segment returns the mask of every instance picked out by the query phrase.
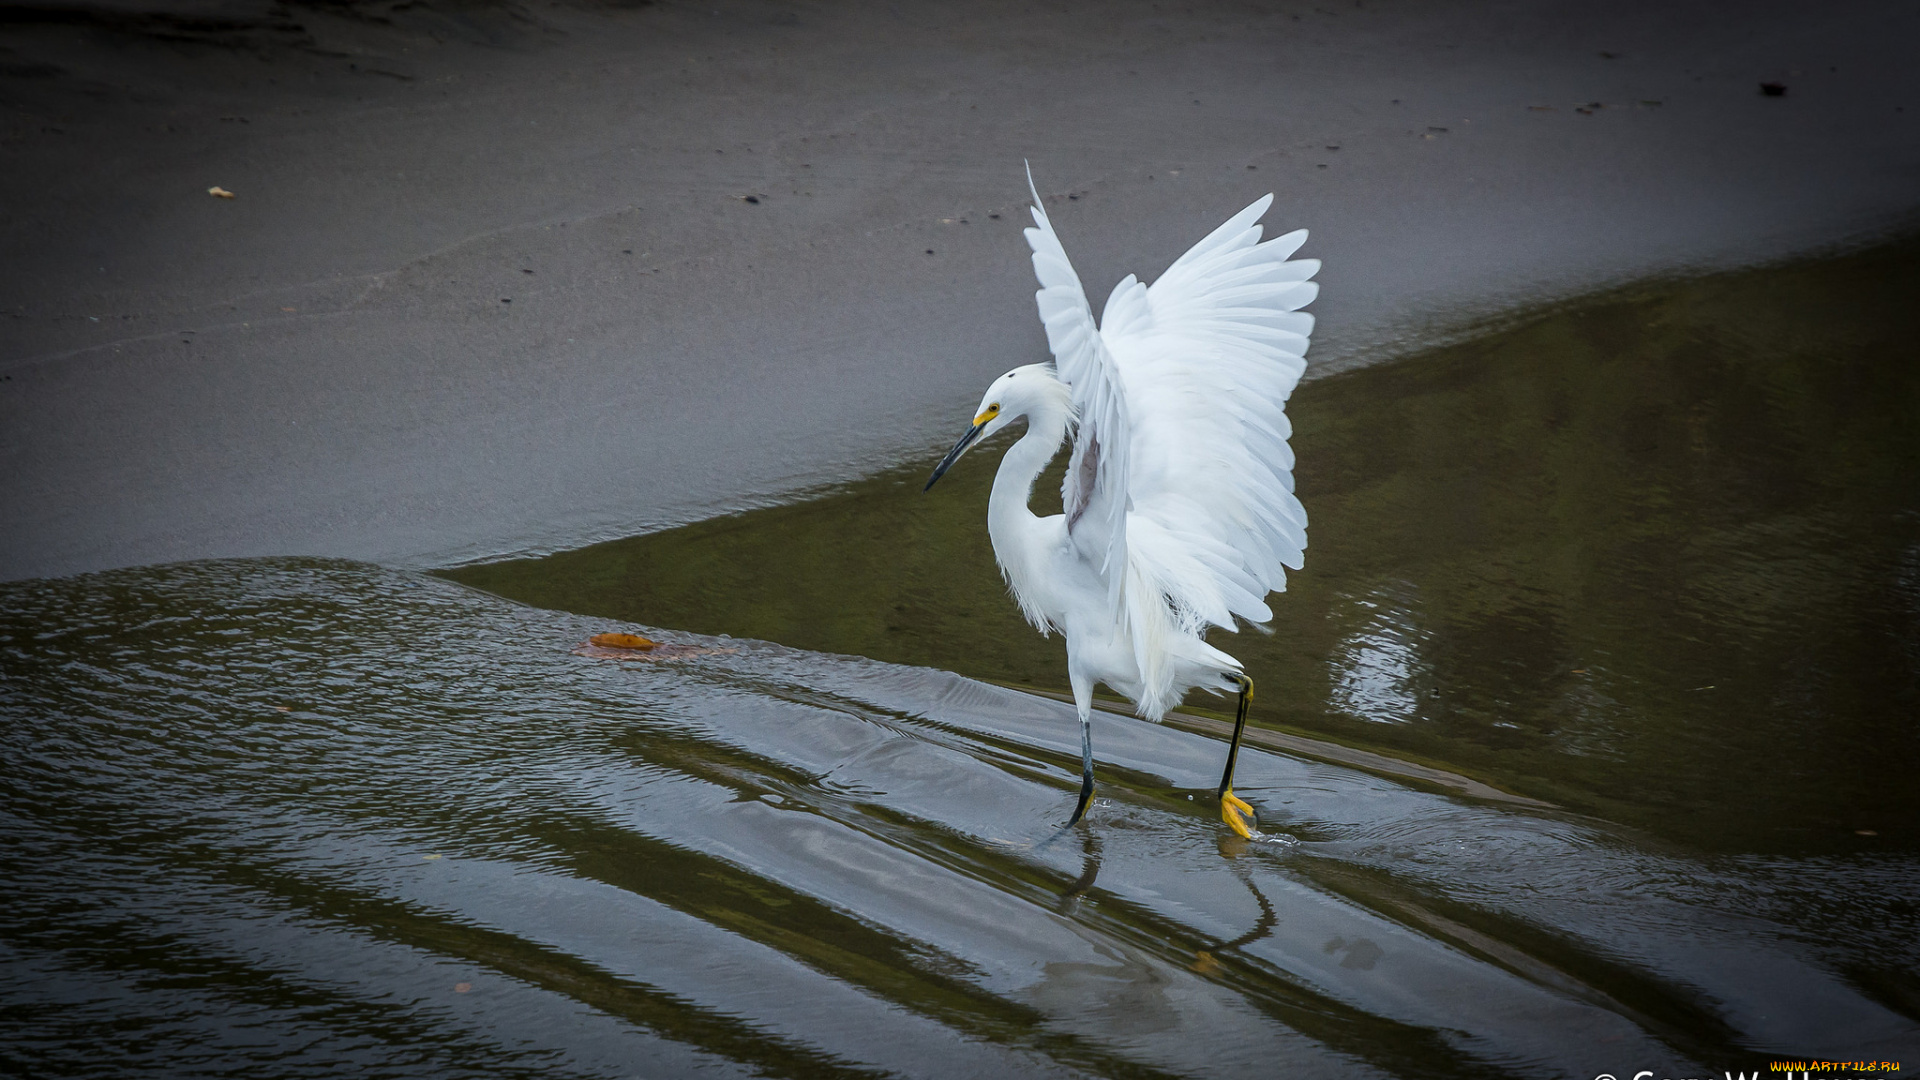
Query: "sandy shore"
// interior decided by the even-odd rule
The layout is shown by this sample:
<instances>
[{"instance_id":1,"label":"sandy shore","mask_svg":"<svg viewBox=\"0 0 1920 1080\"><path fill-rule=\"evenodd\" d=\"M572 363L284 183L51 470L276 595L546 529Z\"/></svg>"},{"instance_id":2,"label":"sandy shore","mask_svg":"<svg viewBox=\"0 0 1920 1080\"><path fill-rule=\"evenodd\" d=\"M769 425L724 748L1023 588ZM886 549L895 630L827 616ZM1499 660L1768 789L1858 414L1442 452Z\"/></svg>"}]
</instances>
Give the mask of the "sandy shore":
<instances>
[{"instance_id":1,"label":"sandy shore","mask_svg":"<svg viewBox=\"0 0 1920 1080\"><path fill-rule=\"evenodd\" d=\"M1640 276L1778 257L1906 228L1920 199L1920 12L1910 5L1226 4L969 5L760 3L291 7L259 3L0 6L0 578L211 556L318 553L418 566L568 546L760 503L936 448L953 437L987 378L1045 355L1019 230L1027 158L1092 291L1133 270L1152 276L1191 241L1259 194L1277 192L1271 225L1313 229L1307 253L1324 259L1317 371L1394 356L1497 311Z\"/></svg>"}]
</instances>

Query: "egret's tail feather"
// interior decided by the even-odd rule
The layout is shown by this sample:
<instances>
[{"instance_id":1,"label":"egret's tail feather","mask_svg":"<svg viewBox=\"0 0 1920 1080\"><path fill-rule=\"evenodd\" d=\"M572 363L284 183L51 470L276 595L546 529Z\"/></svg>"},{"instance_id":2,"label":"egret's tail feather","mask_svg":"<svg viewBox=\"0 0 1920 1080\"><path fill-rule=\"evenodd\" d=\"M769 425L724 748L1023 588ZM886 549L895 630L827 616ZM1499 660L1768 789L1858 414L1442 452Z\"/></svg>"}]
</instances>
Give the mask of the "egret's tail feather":
<instances>
[{"instance_id":1,"label":"egret's tail feather","mask_svg":"<svg viewBox=\"0 0 1920 1080\"><path fill-rule=\"evenodd\" d=\"M1215 675L1241 670L1237 660L1206 642L1203 635L1214 619L1169 599L1176 594L1152 571L1156 563L1145 557L1129 560L1124 598L1125 632L1129 635L1140 683L1136 700L1138 716L1157 721L1176 706L1189 688L1212 681Z\"/></svg>"}]
</instances>

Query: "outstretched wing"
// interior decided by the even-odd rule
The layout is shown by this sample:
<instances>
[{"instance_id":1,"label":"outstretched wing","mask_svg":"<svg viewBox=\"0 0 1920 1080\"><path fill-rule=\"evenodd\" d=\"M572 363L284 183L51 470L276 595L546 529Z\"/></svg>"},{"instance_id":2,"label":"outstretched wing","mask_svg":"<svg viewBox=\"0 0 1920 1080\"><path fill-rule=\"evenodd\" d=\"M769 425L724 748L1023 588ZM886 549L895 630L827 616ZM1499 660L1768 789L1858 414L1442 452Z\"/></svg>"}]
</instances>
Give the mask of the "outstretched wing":
<instances>
[{"instance_id":1,"label":"outstretched wing","mask_svg":"<svg viewBox=\"0 0 1920 1080\"><path fill-rule=\"evenodd\" d=\"M1115 362L1097 328L1081 284L1045 212L1029 171L1035 226L1025 230L1040 288L1035 297L1060 379L1070 386L1079 427L1062 494L1070 534L1083 551L1093 556L1109 589L1109 602L1119 608L1125 576L1128 461L1132 444L1127 404Z\"/></svg>"},{"instance_id":2,"label":"outstretched wing","mask_svg":"<svg viewBox=\"0 0 1920 1080\"><path fill-rule=\"evenodd\" d=\"M1157 697L1163 673L1153 647L1165 637L1143 623L1170 616L1179 630L1194 634L1211 625L1233 628L1235 615L1259 623L1272 617L1264 596L1285 586L1285 569L1302 566L1307 515L1294 494L1285 403L1302 372L1313 319L1297 310L1315 298L1318 260L1289 260L1307 238L1303 229L1261 244L1258 219L1271 205L1272 195L1255 202L1189 250L1150 288L1129 276L1113 290L1097 331L1083 290L1035 194L1035 228L1026 230L1041 284L1038 301L1061 378L1070 383L1082 423L1063 493L1074 544L1100 560L1119 618L1126 619L1150 697Z\"/></svg>"},{"instance_id":3,"label":"outstretched wing","mask_svg":"<svg viewBox=\"0 0 1920 1080\"><path fill-rule=\"evenodd\" d=\"M1129 544L1148 575L1184 617L1231 629L1234 615L1259 623L1272 617L1263 597L1285 587L1285 569L1302 567L1308 515L1293 493L1291 427L1283 407L1302 373L1314 318L1298 310L1316 297L1318 260L1289 260L1308 237L1302 229L1261 244L1258 220L1273 202L1270 194L1247 207L1175 261L1150 288L1129 277L1116 287L1103 314L1102 338L1125 383L1131 428Z\"/></svg>"}]
</instances>

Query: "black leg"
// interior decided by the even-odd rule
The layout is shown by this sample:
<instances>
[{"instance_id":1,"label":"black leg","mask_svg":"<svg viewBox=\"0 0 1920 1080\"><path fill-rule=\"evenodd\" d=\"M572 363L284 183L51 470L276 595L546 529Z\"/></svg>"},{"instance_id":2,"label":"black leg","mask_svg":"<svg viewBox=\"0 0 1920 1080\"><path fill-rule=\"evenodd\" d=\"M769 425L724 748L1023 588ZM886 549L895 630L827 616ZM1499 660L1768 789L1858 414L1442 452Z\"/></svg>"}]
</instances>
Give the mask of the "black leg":
<instances>
[{"instance_id":1,"label":"black leg","mask_svg":"<svg viewBox=\"0 0 1920 1080\"><path fill-rule=\"evenodd\" d=\"M1253 694L1253 684L1250 678L1242 674L1231 677L1239 684L1240 689L1238 698L1236 719L1225 767L1218 791L1221 796L1229 794L1231 790L1238 748L1242 739L1250 702Z\"/></svg>"},{"instance_id":2,"label":"black leg","mask_svg":"<svg viewBox=\"0 0 1920 1080\"><path fill-rule=\"evenodd\" d=\"M1068 824L1070 827L1079 822L1090 805L1094 793L1093 764L1091 741L1091 709L1083 706L1080 711L1080 721L1082 737L1083 781L1076 808Z\"/></svg>"},{"instance_id":3,"label":"black leg","mask_svg":"<svg viewBox=\"0 0 1920 1080\"><path fill-rule=\"evenodd\" d=\"M1083 782L1076 808L1068 824L1070 826L1076 824L1082 818L1090 804L1094 793L1094 783L1091 770L1085 770L1083 774Z\"/></svg>"},{"instance_id":4,"label":"black leg","mask_svg":"<svg viewBox=\"0 0 1920 1080\"><path fill-rule=\"evenodd\" d=\"M1231 676L1240 688L1235 725L1223 774L1218 793L1223 820L1239 835L1250 838L1253 833L1253 808L1233 794L1232 785L1237 753L1243 734L1253 690L1252 680L1243 673Z\"/></svg>"}]
</instances>

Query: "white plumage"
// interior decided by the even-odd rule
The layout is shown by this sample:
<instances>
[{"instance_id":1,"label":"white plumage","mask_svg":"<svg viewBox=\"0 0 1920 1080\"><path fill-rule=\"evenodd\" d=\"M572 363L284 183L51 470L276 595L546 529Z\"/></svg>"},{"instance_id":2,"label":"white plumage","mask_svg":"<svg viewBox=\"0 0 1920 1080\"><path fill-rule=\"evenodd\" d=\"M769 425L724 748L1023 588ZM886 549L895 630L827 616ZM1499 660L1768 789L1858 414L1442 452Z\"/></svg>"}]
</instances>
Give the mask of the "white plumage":
<instances>
[{"instance_id":1,"label":"white plumage","mask_svg":"<svg viewBox=\"0 0 1920 1080\"><path fill-rule=\"evenodd\" d=\"M989 528L997 558L1024 613L1041 631L1058 630L1066 640L1073 693L1082 720L1085 781L1077 820L1091 794L1091 687L1100 682L1136 701L1140 716L1158 720L1191 688L1242 689L1242 717L1249 688L1237 660L1204 642L1208 628L1237 629L1236 618L1259 623L1272 617L1264 597L1285 587L1286 568L1301 568L1308 515L1294 494L1285 403L1303 371L1313 318L1298 310L1316 297L1318 260L1289 258L1307 239L1304 229L1262 243L1259 219L1273 203L1271 194L1258 200L1200 241L1149 287L1129 275L1112 290L1099 323L1035 190L1032 228L1025 230L1040 285L1037 301L1055 363L1016 368L990 386L973 425L936 470L929 486L976 441L1024 415L1029 431L1005 455L989 503ZM1064 514L1040 519L1026 507L1032 484L1078 421L1063 492ZM1231 755L1222 799L1230 799Z\"/></svg>"}]
</instances>

